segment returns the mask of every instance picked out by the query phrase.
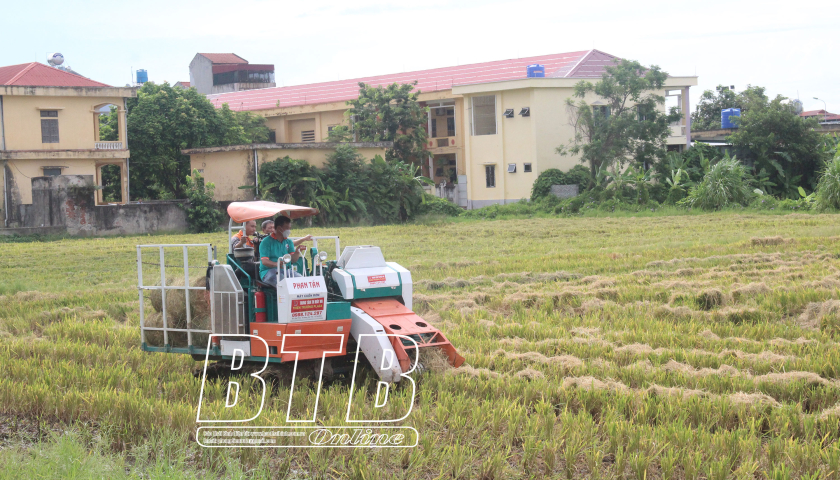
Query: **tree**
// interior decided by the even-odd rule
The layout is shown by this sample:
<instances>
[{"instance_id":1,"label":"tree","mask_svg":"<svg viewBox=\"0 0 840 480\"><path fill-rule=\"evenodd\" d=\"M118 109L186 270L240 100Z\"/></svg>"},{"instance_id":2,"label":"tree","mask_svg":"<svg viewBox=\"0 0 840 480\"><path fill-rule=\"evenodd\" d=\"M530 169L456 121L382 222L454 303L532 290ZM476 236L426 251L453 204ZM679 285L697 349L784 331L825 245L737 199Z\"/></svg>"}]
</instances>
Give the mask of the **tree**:
<instances>
[{"instance_id":1,"label":"tree","mask_svg":"<svg viewBox=\"0 0 840 480\"><path fill-rule=\"evenodd\" d=\"M760 107L766 104L768 100L763 87L756 87L749 85L747 89L737 94L732 90L719 84L716 91L708 90L704 91L691 117L693 131L716 130L721 128L721 110L731 108L740 108L742 117L748 111L756 107Z\"/></svg>"},{"instance_id":2,"label":"tree","mask_svg":"<svg viewBox=\"0 0 840 480\"><path fill-rule=\"evenodd\" d=\"M596 178L599 170L613 167L614 172L630 160L638 164L652 164L663 159L666 153L666 142L670 132L670 123L681 119L681 114L674 109L665 115L657 108L664 103L664 97L654 92L663 88L667 74L655 66L647 68L635 61L621 60L614 66L608 66L600 81L595 84L588 81L580 81L574 87L574 97L566 100L575 135L568 145L557 147L557 153L579 155L581 162L589 164L591 178ZM590 105L583 99L590 94L596 94L604 102Z\"/></svg>"},{"instance_id":3,"label":"tree","mask_svg":"<svg viewBox=\"0 0 840 480\"><path fill-rule=\"evenodd\" d=\"M420 209L424 192L421 185L430 182L428 178L419 176L420 167L399 160L387 161L377 154L368 167L369 179L367 191L368 210L376 223L388 223L403 222L414 216Z\"/></svg>"},{"instance_id":4,"label":"tree","mask_svg":"<svg viewBox=\"0 0 840 480\"><path fill-rule=\"evenodd\" d=\"M359 98L347 102L351 107L348 112L354 120L354 129L360 141L394 141L394 147L386 152L386 161L398 160L408 163L423 164L428 155L425 151L427 135L424 127L427 123L426 108L420 106L418 101L419 91L412 92L417 83L416 81L410 84L392 84L385 87L373 87L360 82Z\"/></svg>"},{"instance_id":5,"label":"tree","mask_svg":"<svg viewBox=\"0 0 840 480\"><path fill-rule=\"evenodd\" d=\"M201 233L212 232L217 230L224 217L217 202L213 199L215 186L213 183L205 183L204 179L197 170L194 170L191 176L185 177L186 195L189 202L186 207L186 214L190 230L196 233Z\"/></svg>"},{"instance_id":6,"label":"tree","mask_svg":"<svg viewBox=\"0 0 840 480\"><path fill-rule=\"evenodd\" d=\"M334 152L328 155L322 177L325 184L331 187L338 195L335 212L326 212L337 220L344 222L353 220L358 221L368 213L365 202L369 180L368 173L365 168L364 159L355 148L349 145L338 145ZM325 220L330 221L332 217Z\"/></svg>"},{"instance_id":7,"label":"tree","mask_svg":"<svg viewBox=\"0 0 840 480\"><path fill-rule=\"evenodd\" d=\"M829 156L823 147L824 141L823 136L814 129L818 126L818 120L803 118L796 114L790 106L784 103L785 97L777 96L774 100L761 102L759 97L755 97L745 112L742 111L739 127L728 139L736 149L739 157L752 167L756 176L768 178L764 183L767 193L782 197L799 199L798 187L801 185L813 191L817 187L819 171Z\"/></svg>"},{"instance_id":8,"label":"tree","mask_svg":"<svg viewBox=\"0 0 840 480\"><path fill-rule=\"evenodd\" d=\"M158 85L148 81L137 93L137 97L128 99L127 112L128 146L132 153L130 175L132 198L184 198L187 176L190 172L189 157L181 154L181 149L264 142L268 140L268 132L263 119L246 112L232 112L226 104L220 109L216 109L211 102L193 88L185 89L172 88L168 83Z\"/></svg>"}]
</instances>

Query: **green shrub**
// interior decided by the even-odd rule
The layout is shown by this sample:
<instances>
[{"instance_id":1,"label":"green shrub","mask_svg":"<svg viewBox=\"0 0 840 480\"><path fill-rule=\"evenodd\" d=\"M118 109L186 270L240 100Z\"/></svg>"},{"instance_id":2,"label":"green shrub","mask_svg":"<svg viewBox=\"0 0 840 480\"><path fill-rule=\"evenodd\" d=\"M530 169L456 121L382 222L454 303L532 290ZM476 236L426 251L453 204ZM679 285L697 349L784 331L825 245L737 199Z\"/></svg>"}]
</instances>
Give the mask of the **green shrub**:
<instances>
[{"instance_id":1,"label":"green shrub","mask_svg":"<svg viewBox=\"0 0 840 480\"><path fill-rule=\"evenodd\" d=\"M542 172L535 181L532 187L531 200L535 201L539 199L550 195L550 190L552 185L578 185L578 191L582 192L589 182L590 176L588 169L582 165L577 165L567 172L563 172L558 169L548 169Z\"/></svg>"},{"instance_id":2,"label":"green shrub","mask_svg":"<svg viewBox=\"0 0 840 480\"><path fill-rule=\"evenodd\" d=\"M588 189L591 179L591 175L589 169L583 165L575 165L573 168L566 172L566 178L567 184L577 184L579 187L579 192L583 192L587 187Z\"/></svg>"},{"instance_id":3,"label":"green shrub","mask_svg":"<svg viewBox=\"0 0 840 480\"><path fill-rule=\"evenodd\" d=\"M464 211L462 208L445 199L428 194L423 194L422 201L418 209L418 214L437 214L449 216L460 216Z\"/></svg>"},{"instance_id":4,"label":"green shrub","mask_svg":"<svg viewBox=\"0 0 840 480\"><path fill-rule=\"evenodd\" d=\"M837 153L832 161L827 162L826 166L822 173L816 190L815 203L816 208L820 210L836 210L840 209L840 153Z\"/></svg>"},{"instance_id":5,"label":"green shrub","mask_svg":"<svg viewBox=\"0 0 840 480\"><path fill-rule=\"evenodd\" d=\"M186 214L190 230L196 233L212 232L217 230L223 219L224 215L220 209L218 203L213 199L215 187L213 183L209 183L205 184L203 176L196 170L194 170L192 176L186 176L186 192L188 203L186 207Z\"/></svg>"},{"instance_id":6,"label":"green shrub","mask_svg":"<svg viewBox=\"0 0 840 480\"><path fill-rule=\"evenodd\" d=\"M669 189L668 190L667 196L665 200L665 203L673 205L684 199L686 194L684 189L680 186L676 186Z\"/></svg>"},{"instance_id":7,"label":"green shrub","mask_svg":"<svg viewBox=\"0 0 840 480\"><path fill-rule=\"evenodd\" d=\"M665 203L669 195L670 190L667 184L659 183L653 183L646 186L648 190L650 199L659 203Z\"/></svg>"},{"instance_id":8,"label":"green shrub","mask_svg":"<svg viewBox=\"0 0 840 480\"><path fill-rule=\"evenodd\" d=\"M707 210L715 210L730 206L746 205L753 196L749 186L745 168L735 157L725 158L712 166L699 184L691 190L687 198L682 202L691 207Z\"/></svg>"},{"instance_id":9,"label":"green shrub","mask_svg":"<svg viewBox=\"0 0 840 480\"><path fill-rule=\"evenodd\" d=\"M560 170L552 168L545 170L539 174L532 187L531 200L534 201L540 198L550 195L550 189L552 185L564 185L566 181L566 174Z\"/></svg>"}]
</instances>

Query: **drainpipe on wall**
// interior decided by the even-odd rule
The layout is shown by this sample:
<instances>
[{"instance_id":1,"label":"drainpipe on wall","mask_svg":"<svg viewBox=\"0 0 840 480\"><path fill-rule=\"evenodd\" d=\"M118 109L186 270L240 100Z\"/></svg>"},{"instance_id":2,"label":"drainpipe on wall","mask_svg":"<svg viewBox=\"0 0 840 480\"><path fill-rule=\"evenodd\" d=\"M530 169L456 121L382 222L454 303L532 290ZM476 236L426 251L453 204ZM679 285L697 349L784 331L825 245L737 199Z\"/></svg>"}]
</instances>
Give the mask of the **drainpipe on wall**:
<instances>
[{"instance_id":1,"label":"drainpipe on wall","mask_svg":"<svg viewBox=\"0 0 840 480\"><path fill-rule=\"evenodd\" d=\"M126 195L125 204L130 204L130 175L129 158L125 158L126 170ZM124 112L125 124L123 129L125 133L125 137L124 139L125 145L125 149L128 150L127 133L127 100L124 96L123 100L124 106Z\"/></svg>"},{"instance_id":2,"label":"drainpipe on wall","mask_svg":"<svg viewBox=\"0 0 840 480\"><path fill-rule=\"evenodd\" d=\"M257 149L253 149L254 162L255 176L255 198L256 200L259 196L258 183L258 156Z\"/></svg>"},{"instance_id":3,"label":"drainpipe on wall","mask_svg":"<svg viewBox=\"0 0 840 480\"><path fill-rule=\"evenodd\" d=\"M8 212L9 208L8 199L8 192L6 174L6 167L7 161L4 161L3 166L3 178L4 200L4 226L8 227L9 220L9 216Z\"/></svg>"},{"instance_id":4,"label":"drainpipe on wall","mask_svg":"<svg viewBox=\"0 0 840 480\"><path fill-rule=\"evenodd\" d=\"M684 104L685 119L686 131L686 148L691 148L691 113L690 108L689 87L685 87L683 92Z\"/></svg>"},{"instance_id":5,"label":"drainpipe on wall","mask_svg":"<svg viewBox=\"0 0 840 480\"><path fill-rule=\"evenodd\" d=\"M3 96L0 96L0 151L6 150L5 137L4 112L3 109Z\"/></svg>"}]
</instances>

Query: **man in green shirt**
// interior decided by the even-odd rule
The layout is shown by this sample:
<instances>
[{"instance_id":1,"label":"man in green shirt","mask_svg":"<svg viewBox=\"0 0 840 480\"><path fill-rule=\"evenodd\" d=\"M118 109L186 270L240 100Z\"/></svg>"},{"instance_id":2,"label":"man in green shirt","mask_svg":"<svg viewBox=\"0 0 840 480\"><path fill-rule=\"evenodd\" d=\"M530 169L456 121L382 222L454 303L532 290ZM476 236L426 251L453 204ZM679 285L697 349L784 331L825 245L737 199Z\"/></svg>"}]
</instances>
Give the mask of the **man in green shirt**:
<instances>
[{"instance_id":1,"label":"man in green shirt","mask_svg":"<svg viewBox=\"0 0 840 480\"><path fill-rule=\"evenodd\" d=\"M274 222L275 228L273 233L260 242L260 274L262 281L271 285L276 285L278 279L282 280L284 276L282 264L282 257L287 254L291 255L292 264L296 264L300 259L302 254L306 247L300 244L312 239L311 234L294 241L290 240L291 232L291 221L288 217L280 216ZM303 276L299 273L292 271L289 276Z\"/></svg>"}]
</instances>

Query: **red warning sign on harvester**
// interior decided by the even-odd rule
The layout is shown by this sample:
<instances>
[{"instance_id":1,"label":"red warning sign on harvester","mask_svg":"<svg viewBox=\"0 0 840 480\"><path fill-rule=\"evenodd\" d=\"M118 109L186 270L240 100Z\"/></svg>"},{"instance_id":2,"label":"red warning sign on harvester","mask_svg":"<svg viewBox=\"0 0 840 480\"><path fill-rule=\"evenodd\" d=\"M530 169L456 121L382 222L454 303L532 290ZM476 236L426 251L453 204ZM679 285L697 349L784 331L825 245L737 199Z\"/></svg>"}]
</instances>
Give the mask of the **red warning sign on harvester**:
<instances>
[{"instance_id":1,"label":"red warning sign on harvester","mask_svg":"<svg viewBox=\"0 0 840 480\"><path fill-rule=\"evenodd\" d=\"M382 284L386 282L386 276L384 275L369 275L371 276L367 276L368 282L371 285L378 284Z\"/></svg>"},{"instance_id":2,"label":"red warning sign on harvester","mask_svg":"<svg viewBox=\"0 0 840 480\"><path fill-rule=\"evenodd\" d=\"M292 300L291 309L291 314L292 318L299 318L318 317L322 315L325 307L324 298L313 298L311 299L302 299Z\"/></svg>"}]
</instances>

